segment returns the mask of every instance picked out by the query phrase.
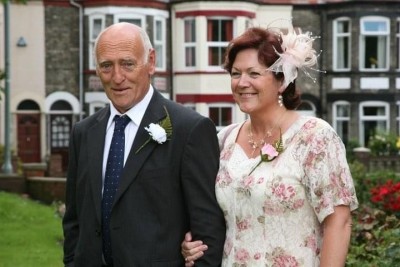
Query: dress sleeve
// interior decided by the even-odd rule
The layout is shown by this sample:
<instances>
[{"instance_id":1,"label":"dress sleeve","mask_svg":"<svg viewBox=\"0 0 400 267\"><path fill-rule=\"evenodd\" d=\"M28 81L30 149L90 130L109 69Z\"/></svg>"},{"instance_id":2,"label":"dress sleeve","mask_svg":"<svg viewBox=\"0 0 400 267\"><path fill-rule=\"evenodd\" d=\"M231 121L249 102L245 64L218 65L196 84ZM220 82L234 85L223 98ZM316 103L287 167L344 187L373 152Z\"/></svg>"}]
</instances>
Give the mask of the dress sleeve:
<instances>
[{"instance_id":1,"label":"dress sleeve","mask_svg":"<svg viewBox=\"0 0 400 267\"><path fill-rule=\"evenodd\" d=\"M304 159L305 180L309 201L313 208L320 222L321 222L329 215L334 212L334 207L341 205L349 206L351 211L358 207L358 203L355 190L354 185L346 157L346 151L343 142L331 126L326 123L319 123L321 124L310 130L310 135L308 151Z\"/></svg>"}]
</instances>

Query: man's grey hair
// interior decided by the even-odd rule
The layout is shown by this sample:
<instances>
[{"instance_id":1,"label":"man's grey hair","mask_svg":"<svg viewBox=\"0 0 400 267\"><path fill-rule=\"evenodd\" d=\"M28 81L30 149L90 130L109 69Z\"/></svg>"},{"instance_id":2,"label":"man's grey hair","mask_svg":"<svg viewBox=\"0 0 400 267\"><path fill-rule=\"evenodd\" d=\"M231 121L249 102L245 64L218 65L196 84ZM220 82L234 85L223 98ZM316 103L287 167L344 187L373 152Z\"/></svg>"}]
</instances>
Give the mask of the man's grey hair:
<instances>
[{"instance_id":1,"label":"man's grey hair","mask_svg":"<svg viewBox=\"0 0 400 267\"><path fill-rule=\"evenodd\" d=\"M136 27L137 27L138 31L139 31L140 37L142 41L144 49L144 58L143 60L145 64L146 64L148 60L148 56L151 49L153 49L153 47L149 37L146 31L141 27L134 24L131 24ZM109 27L103 29L98 35L95 41L94 46L93 53L93 57L95 61L95 65L97 66L97 61L98 63L97 56L97 52L96 54L98 43L98 42L103 33L107 31ZM118 24L130 24L127 22L122 22Z\"/></svg>"}]
</instances>

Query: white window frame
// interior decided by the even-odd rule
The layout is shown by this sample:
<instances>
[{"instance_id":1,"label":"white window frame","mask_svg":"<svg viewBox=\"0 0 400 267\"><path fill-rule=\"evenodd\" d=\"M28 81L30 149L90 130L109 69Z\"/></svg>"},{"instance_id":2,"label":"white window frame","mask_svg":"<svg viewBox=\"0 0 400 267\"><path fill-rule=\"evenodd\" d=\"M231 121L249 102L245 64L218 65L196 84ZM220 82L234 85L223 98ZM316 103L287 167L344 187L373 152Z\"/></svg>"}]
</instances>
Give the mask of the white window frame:
<instances>
[{"instance_id":1,"label":"white window frame","mask_svg":"<svg viewBox=\"0 0 400 267\"><path fill-rule=\"evenodd\" d=\"M234 116L235 108L235 104L227 103L223 103L219 102L221 103L213 103L206 105L208 106L207 111L209 116L209 112L210 108L230 108L231 110L231 122L233 123L235 120ZM219 125L215 124L216 128L217 132L218 132L222 129L228 125Z\"/></svg>"},{"instance_id":2,"label":"white window frame","mask_svg":"<svg viewBox=\"0 0 400 267\"><path fill-rule=\"evenodd\" d=\"M114 24L117 23L121 22L121 20L138 20L140 21L140 25L137 26L144 27L145 23L145 16L143 15L136 14L118 13L119 14L114 14Z\"/></svg>"},{"instance_id":3,"label":"white window frame","mask_svg":"<svg viewBox=\"0 0 400 267\"><path fill-rule=\"evenodd\" d=\"M376 16L368 16L360 18L360 37L359 39L360 43L360 47L359 52L360 50L359 62L360 70L365 71L378 71L389 70L390 42L390 21L388 18ZM369 37L367 36L384 37L385 39L385 47L381 47L386 51L383 51L384 55L382 55L386 63L384 67L380 67L379 65L375 68L364 68L365 62L365 37ZM365 23L369 22L381 22L386 24L386 30L378 31L369 31L365 29ZM379 61L380 57L377 60Z\"/></svg>"},{"instance_id":4,"label":"white window frame","mask_svg":"<svg viewBox=\"0 0 400 267\"><path fill-rule=\"evenodd\" d=\"M397 122L397 135L400 136L400 101L398 101L396 102L397 106L397 111L398 109L397 116L396 120Z\"/></svg>"},{"instance_id":5,"label":"white window frame","mask_svg":"<svg viewBox=\"0 0 400 267\"><path fill-rule=\"evenodd\" d=\"M351 21L350 19L346 17L336 19L333 23L333 69L336 71L350 71L351 67ZM343 59L348 62L347 63L348 67L347 68L339 67L338 64L338 59L337 61L338 56L341 52L340 45L342 42L340 41L345 39L348 39L347 48L348 53L347 58ZM348 32L338 32L338 25L343 22L347 22L349 27Z\"/></svg>"},{"instance_id":6,"label":"white window frame","mask_svg":"<svg viewBox=\"0 0 400 267\"><path fill-rule=\"evenodd\" d=\"M183 104L186 108L191 109L195 111L196 111L196 107L195 103L185 103Z\"/></svg>"},{"instance_id":7,"label":"white window frame","mask_svg":"<svg viewBox=\"0 0 400 267\"><path fill-rule=\"evenodd\" d=\"M184 49L183 66L186 68L191 69L195 69L198 61L196 55L196 33L196 25L197 25L195 17L187 17L183 19L183 37ZM190 21L194 23L194 30L195 40L190 41L192 42L187 42L185 41L186 33L185 26L186 22L188 22ZM186 65L186 57L187 59L186 50L186 49L191 48L192 48L194 52L194 64L192 65Z\"/></svg>"},{"instance_id":8,"label":"white window frame","mask_svg":"<svg viewBox=\"0 0 400 267\"><path fill-rule=\"evenodd\" d=\"M305 104L309 106L311 108L309 109L297 109L297 112L302 115L306 116L310 116L315 117L316 115L316 110L317 110L315 105L312 101L306 100L302 100L302 101L301 105Z\"/></svg>"},{"instance_id":9,"label":"white window frame","mask_svg":"<svg viewBox=\"0 0 400 267\"><path fill-rule=\"evenodd\" d=\"M385 122L386 126L383 130L382 128L377 129L378 131L382 130L383 131L389 131L390 127L390 107L389 103L381 101L363 101L365 102L360 102L359 109L359 141L362 146L366 145L364 141L365 135L365 129L364 122L373 121L381 122ZM365 115L363 113L363 108L366 107L383 107L384 109L384 114L382 115L371 116Z\"/></svg>"},{"instance_id":10,"label":"white window frame","mask_svg":"<svg viewBox=\"0 0 400 267\"><path fill-rule=\"evenodd\" d=\"M333 127L338 134L342 140L349 140L350 138L349 133L347 133L347 137L343 136L343 135L342 131L339 131L339 124L347 123L348 129L350 128L351 108L350 102L346 101L337 101L332 104L332 123ZM340 107L345 107L349 109L348 112L348 116L339 116L338 112L339 108Z\"/></svg>"},{"instance_id":11,"label":"white window frame","mask_svg":"<svg viewBox=\"0 0 400 267\"><path fill-rule=\"evenodd\" d=\"M96 110L99 109L104 108L107 104L108 103L100 102L91 102L89 105L89 115L93 115L93 114L98 111Z\"/></svg>"},{"instance_id":12,"label":"white window frame","mask_svg":"<svg viewBox=\"0 0 400 267\"><path fill-rule=\"evenodd\" d=\"M89 50L89 55L88 60L89 58L88 65L90 66L88 66L90 70L94 70L96 69L96 65L94 52L94 48L95 42L99 33L105 28L105 16L103 15L93 15L89 16L89 47L88 52ZM92 36L94 35L94 21L97 20L101 20L101 28L99 32L98 32L96 36Z\"/></svg>"},{"instance_id":13,"label":"white window frame","mask_svg":"<svg viewBox=\"0 0 400 267\"><path fill-rule=\"evenodd\" d=\"M228 45L230 40L223 42L206 41L207 51L207 64L208 68L213 69L221 70L221 66L223 63L223 52L220 56L221 64L217 65L209 65L209 48L212 47L220 47L221 49L225 49ZM215 16L213 17L207 17L206 22L206 33L208 36L208 22L209 20L228 21L232 21L232 35L234 38L235 34L235 24L236 20L234 18L230 17L223 17Z\"/></svg>"},{"instance_id":14,"label":"white window frame","mask_svg":"<svg viewBox=\"0 0 400 267\"><path fill-rule=\"evenodd\" d=\"M396 35L396 43L397 63L397 71L400 71L400 18L398 18L396 22L397 25L396 26L397 30Z\"/></svg>"},{"instance_id":15,"label":"white window frame","mask_svg":"<svg viewBox=\"0 0 400 267\"><path fill-rule=\"evenodd\" d=\"M154 20L154 24L153 31L154 34L153 39L153 45L156 52L156 71L165 71L166 69L166 24L165 19L160 17L156 17ZM161 36L157 36L157 23L160 23L161 28L159 34L160 32Z\"/></svg>"}]
</instances>

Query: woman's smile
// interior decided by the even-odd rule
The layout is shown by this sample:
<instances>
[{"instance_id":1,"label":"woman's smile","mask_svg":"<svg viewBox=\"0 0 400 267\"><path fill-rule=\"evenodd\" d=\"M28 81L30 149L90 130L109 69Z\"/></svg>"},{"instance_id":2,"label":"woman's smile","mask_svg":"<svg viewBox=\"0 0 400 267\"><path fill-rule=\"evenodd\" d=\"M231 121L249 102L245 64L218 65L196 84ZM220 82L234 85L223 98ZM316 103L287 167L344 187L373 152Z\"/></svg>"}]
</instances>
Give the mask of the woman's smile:
<instances>
[{"instance_id":1,"label":"woman's smile","mask_svg":"<svg viewBox=\"0 0 400 267\"><path fill-rule=\"evenodd\" d=\"M239 93L239 96L242 98L251 98L259 94L257 93Z\"/></svg>"}]
</instances>

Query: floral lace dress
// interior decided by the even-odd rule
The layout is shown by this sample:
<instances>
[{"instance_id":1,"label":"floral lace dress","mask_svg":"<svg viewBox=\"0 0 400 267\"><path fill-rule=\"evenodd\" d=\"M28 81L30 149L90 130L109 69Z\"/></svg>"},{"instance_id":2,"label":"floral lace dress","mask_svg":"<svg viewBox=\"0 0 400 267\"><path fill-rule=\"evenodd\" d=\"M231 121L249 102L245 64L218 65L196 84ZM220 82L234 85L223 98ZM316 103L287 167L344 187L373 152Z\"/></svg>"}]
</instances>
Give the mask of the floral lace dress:
<instances>
[{"instance_id":1,"label":"floral lace dress","mask_svg":"<svg viewBox=\"0 0 400 267\"><path fill-rule=\"evenodd\" d=\"M228 133L226 128L219 133L220 147L221 145L220 167L216 182L216 194L227 223L227 231L222 266L247 267L267 266L280 267L289 267L303 266L308 267L319 266L320 251L322 243L322 234L321 223L325 217L332 213L337 205L348 205L352 211L357 208L358 204L352 179L345 156L345 149L342 142L333 129L327 122L317 118L302 116L283 134L284 151L272 162L262 162L249 176L250 171L260 162L260 156L253 159L248 157L235 141L242 124L238 124Z\"/></svg>"}]
</instances>

